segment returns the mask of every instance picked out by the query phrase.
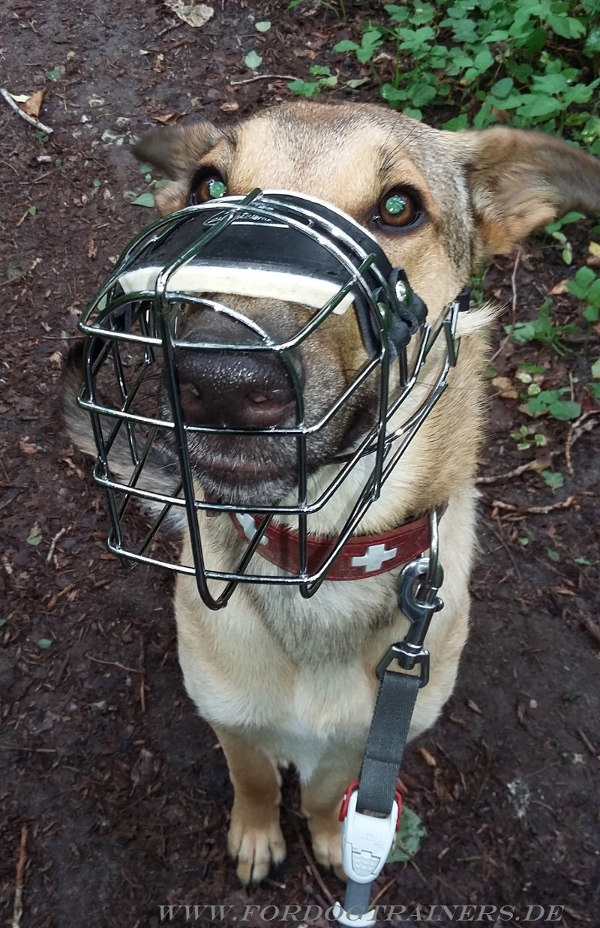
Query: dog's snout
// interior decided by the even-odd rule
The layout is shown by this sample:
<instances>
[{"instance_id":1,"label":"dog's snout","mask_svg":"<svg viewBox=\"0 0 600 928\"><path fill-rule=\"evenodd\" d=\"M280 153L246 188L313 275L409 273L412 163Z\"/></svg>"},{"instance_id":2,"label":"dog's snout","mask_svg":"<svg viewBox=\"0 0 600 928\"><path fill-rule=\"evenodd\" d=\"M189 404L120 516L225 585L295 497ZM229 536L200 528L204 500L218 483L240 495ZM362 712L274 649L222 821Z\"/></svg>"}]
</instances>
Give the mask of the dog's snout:
<instances>
[{"instance_id":1,"label":"dog's snout","mask_svg":"<svg viewBox=\"0 0 600 928\"><path fill-rule=\"evenodd\" d=\"M297 394L303 384L304 378L301 360L295 352L286 352L286 357L279 351L263 346L254 332L233 320L216 314L203 325L198 341L224 347L178 349L177 361L180 402L185 422L192 425L212 427L249 428L275 428L295 418ZM256 350L247 350L249 345L257 346Z\"/></svg>"}]
</instances>

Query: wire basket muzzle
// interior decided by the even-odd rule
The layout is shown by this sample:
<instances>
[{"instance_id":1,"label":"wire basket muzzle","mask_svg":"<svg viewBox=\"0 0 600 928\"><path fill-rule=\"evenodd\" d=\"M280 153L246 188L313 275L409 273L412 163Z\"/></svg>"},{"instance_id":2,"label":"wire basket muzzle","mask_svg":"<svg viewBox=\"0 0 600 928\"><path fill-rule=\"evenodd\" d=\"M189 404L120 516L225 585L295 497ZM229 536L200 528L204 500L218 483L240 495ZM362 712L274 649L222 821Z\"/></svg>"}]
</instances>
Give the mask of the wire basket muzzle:
<instances>
[{"instance_id":1,"label":"wire basket muzzle","mask_svg":"<svg viewBox=\"0 0 600 928\"><path fill-rule=\"evenodd\" d=\"M385 456L391 364L397 390L407 383L406 345L425 320L426 309L391 265L374 239L352 220L319 201L289 194L257 194L244 199L232 198L187 209L158 221L128 247L114 273L86 309L81 326L87 335L85 384L79 403L90 412L98 451L94 478L107 489L112 526L108 548L130 560L156 564L195 574L201 596L213 609L225 604L238 582L296 583L304 595L311 595L326 576L328 566L379 491ZM308 404L301 352L330 316L354 312L364 347L364 364L326 407L313 411ZM257 516L256 531L248 535L248 544L231 539L239 556L230 569L211 570L202 543L201 523L204 516L236 514ZM275 382L270 403L279 390L285 415L262 421L233 417L235 401L225 399L226 369L238 365L242 381L261 371L262 382ZM313 519L329 505L351 473L362 472L352 499L345 498L346 521L337 527L321 564L308 568L304 544ZM296 524L299 542L296 574L267 571L256 559L265 531L273 517ZM349 443L328 448L326 438L346 409L367 386L374 401L368 428ZM301 326L284 336L262 316L244 312L244 302L267 300L298 304L306 310ZM210 409L190 414L194 401L181 399L195 365L205 370L230 412L219 416L219 397L211 396ZM202 477L202 455L222 453L225 441L235 470L237 447L241 464L233 480L239 493L219 492L219 480ZM190 562L182 565L160 540L168 521L186 525L192 542ZM257 481L261 492L253 493L252 470L268 455L276 462L280 454L287 473ZM137 497L152 514L152 526L141 525L130 504ZM315 450L324 446L328 456L317 464L326 467L329 477L314 481ZM212 579L227 580L226 590L215 599L208 587ZM196 314L206 321L205 330L191 323Z\"/></svg>"}]
</instances>

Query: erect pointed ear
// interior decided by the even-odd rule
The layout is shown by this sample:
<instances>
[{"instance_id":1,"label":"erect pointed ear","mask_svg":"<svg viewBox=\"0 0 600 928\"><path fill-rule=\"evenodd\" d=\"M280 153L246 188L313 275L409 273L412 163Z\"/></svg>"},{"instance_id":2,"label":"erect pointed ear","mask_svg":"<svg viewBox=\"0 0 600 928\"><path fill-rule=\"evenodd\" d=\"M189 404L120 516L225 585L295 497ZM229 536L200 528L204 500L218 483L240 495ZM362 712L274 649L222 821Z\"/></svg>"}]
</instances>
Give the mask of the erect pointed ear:
<instances>
[{"instance_id":1,"label":"erect pointed ear","mask_svg":"<svg viewBox=\"0 0 600 928\"><path fill-rule=\"evenodd\" d=\"M455 157L464 164L469 187L479 241L479 256L509 252L514 244L536 229L575 209L590 213L600 213L600 161L569 144L547 134L498 127L486 130L457 132L445 138Z\"/></svg>"},{"instance_id":2,"label":"erect pointed ear","mask_svg":"<svg viewBox=\"0 0 600 928\"><path fill-rule=\"evenodd\" d=\"M141 161L150 163L171 179L156 195L156 204L159 211L163 214L182 208L187 204L190 183L201 159L223 138L223 133L208 121L199 121L183 126L176 126L153 130L139 140L133 148L134 155Z\"/></svg>"}]
</instances>

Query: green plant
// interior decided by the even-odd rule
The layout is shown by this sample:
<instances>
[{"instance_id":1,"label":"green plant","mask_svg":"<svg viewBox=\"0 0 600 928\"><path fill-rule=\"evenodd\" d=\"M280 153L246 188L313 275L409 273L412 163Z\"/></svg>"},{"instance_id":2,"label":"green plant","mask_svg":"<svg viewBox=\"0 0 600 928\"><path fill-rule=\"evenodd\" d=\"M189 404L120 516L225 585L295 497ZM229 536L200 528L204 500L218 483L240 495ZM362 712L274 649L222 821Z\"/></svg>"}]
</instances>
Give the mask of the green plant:
<instances>
[{"instance_id":1,"label":"green plant","mask_svg":"<svg viewBox=\"0 0 600 928\"><path fill-rule=\"evenodd\" d=\"M545 227L545 232L557 241L563 248L561 255L565 264L571 264L572 260L572 247L565 234L562 230L565 225L578 221L584 218L582 213L576 212L571 212L558 220Z\"/></svg>"},{"instance_id":2,"label":"green plant","mask_svg":"<svg viewBox=\"0 0 600 928\"><path fill-rule=\"evenodd\" d=\"M547 438L543 433L536 431L532 433L531 429L525 425L521 425L519 429L510 433L510 435L517 443L517 450L528 450L534 447L545 447L547 444Z\"/></svg>"},{"instance_id":3,"label":"green plant","mask_svg":"<svg viewBox=\"0 0 600 928\"><path fill-rule=\"evenodd\" d=\"M395 862L403 862L409 860L416 855L419 849L422 839L426 834L426 829L418 815L405 805L402 810L400 827L397 835L395 847L392 850L388 858L388 863Z\"/></svg>"},{"instance_id":4,"label":"green plant","mask_svg":"<svg viewBox=\"0 0 600 928\"><path fill-rule=\"evenodd\" d=\"M579 330L575 324L555 324L551 318L552 302L551 298L547 298L539 308L534 319L505 326L505 331L519 344L536 341L549 345L558 355L564 355L568 352L561 340L564 334L573 334Z\"/></svg>"},{"instance_id":5,"label":"green plant","mask_svg":"<svg viewBox=\"0 0 600 928\"><path fill-rule=\"evenodd\" d=\"M313 81L304 81L300 79L296 79L287 85L292 92L298 95L310 98L319 93L324 89L333 87L337 85L338 79L337 75L332 75L329 67L316 65L312 65L309 69L310 75L317 79Z\"/></svg>"},{"instance_id":6,"label":"green plant","mask_svg":"<svg viewBox=\"0 0 600 928\"><path fill-rule=\"evenodd\" d=\"M598 322L600 315L600 279L590 267L585 266L580 268L576 273L574 280L570 281L567 287L570 293L580 299L584 300L586 305L583 311L583 317L590 323Z\"/></svg>"},{"instance_id":7,"label":"green plant","mask_svg":"<svg viewBox=\"0 0 600 928\"><path fill-rule=\"evenodd\" d=\"M343 40L333 47L336 52L353 54L361 65L369 64L374 78L379 82L382 97L392 106L421 119L423 106L441 105L455 109L456 115L446 122L446 128L484 127L498 121L529 128L536 126L549 131L567 132L595 153L600 154L600 122L595 91L600 83L600 77L587 78L597 65L600 54L600 29L597 25L600 2L592 0L577 3L566 0L517 0L509 5L502 0L446 0L435 4L413 0L405 4L385 4L382 17L362 23L361 41ZM393 61L393 73L389 75L389 61Z\"/></svg>"},{"instance_id":8,"label":"green plant","mask_svg":"<svg viewBox=\"0 0 600 928\"><path fill-rule=\"evenodd\" d=\"M542 390L534 396L530 396L527 401L527 406L528 410L531 415L543 415L547 414L560 421L566 421L576 419L581 415L581 403L570 399L564 399L565 394L570 394L570 387L564 387L552 390Z\"/></svg>"},{"instance_id":9,"label":"green plant","mask_svg":"<svg viewBox=\"0 0 600 928\"><path fill-rule=\"evenodd\" d=\"M564 484L564 477L562 473L558 471L546 470L541 471L540 475L547 486L551 488L555 493L557 489L560 489Z\"/></svg>"}]
</instances>

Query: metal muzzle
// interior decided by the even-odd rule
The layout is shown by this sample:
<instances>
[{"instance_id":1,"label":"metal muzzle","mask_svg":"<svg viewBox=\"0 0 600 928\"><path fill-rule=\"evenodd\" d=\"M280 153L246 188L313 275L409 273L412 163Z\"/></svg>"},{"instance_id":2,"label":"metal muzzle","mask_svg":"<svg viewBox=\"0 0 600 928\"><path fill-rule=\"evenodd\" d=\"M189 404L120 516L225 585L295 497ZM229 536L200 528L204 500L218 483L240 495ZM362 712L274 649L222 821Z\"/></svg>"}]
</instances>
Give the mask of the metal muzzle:
<instances>
[{"instance_id":1,"label":"metal muzzle","mask_svg":"<svg viewBox=\"0 0 600 928\"><path fill-rule=\"evenodd\" d=\"M224 606L239 582L292 584L306 597L315 592L350 535L354 532L402 453L445 388L447 371L456 361L455 329L461 298L449 305L436 331L426 323L426 306L412 291L402 269L393 269L378 243L362 227L327 203L303 195L255 192L244 198L232 197L185 209L155 222L127 247L115 270L85 310L79 327L86 334L85 381L78 403L90 413L98 454L93 476L107 491L112 525L108 548L130 563L158 564L195 576L201 597L212 609ZM364 364L317 415L307 400L301 355L330 316L354 313L364 348ZM250 463L270 454L277 460L278 442L293 461L293 478L275 499L253 492L249 462L240 461L239 484L245 487L243 498L234 498L203 481L201 448L204 441L248 449ZM367 426L328 451L315 472L312 448L325 446L335 418L357 404L365 389L374 400ZM440 368L426 399L399 426L397 414L439 336L446 346ZM271 520L287 525L297 547L294 571L277 570L259 556ZM296 304L302 321L292 333L243 311L247 301L253 300ZM233 561L211 564L211 553L203 543L203 520L217 516ZM319 564L307 563L307 536L322 524L331 525ZM166 527L173 518L190 533L183 560L170 549ZM253 400L237 410L227 370L235 368ZM129 503L137 497L153 518L149 529ZM232 515L252 527L243 541L232 524ZM331 513L342 509L344 518L332 520ZM199 369L203 378L200 392L195 382ZM217 595L211 581L221 581ZM195 313L200 324L189 325Z\"/></svg>"}]
</instances>

